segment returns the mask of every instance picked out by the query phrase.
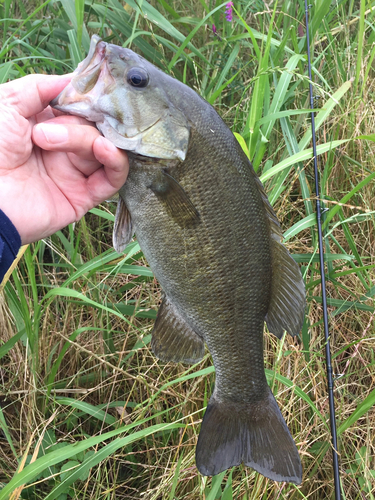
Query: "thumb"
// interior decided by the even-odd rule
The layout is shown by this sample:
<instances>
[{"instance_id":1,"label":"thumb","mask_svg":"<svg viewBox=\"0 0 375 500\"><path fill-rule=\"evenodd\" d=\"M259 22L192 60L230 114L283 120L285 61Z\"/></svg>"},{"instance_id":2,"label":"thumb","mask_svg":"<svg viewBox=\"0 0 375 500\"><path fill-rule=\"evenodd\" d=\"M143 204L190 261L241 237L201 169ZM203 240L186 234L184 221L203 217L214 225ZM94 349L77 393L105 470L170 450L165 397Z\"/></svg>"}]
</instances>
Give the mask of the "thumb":
<instances>
[{"instance_id":1,"label":"thumb","mask_svg":"<svg viewBox=\"0 0 375 500\"><path fill-rule=\"evenodd\" d=\"M29 75L4 84L0 86L0 92L2 104L16 108L21 116L28 118L40 112L47 107L48 103L61 92L70 81L72 74L62 76L50 75Z\"/></svg>"}]
</instances>

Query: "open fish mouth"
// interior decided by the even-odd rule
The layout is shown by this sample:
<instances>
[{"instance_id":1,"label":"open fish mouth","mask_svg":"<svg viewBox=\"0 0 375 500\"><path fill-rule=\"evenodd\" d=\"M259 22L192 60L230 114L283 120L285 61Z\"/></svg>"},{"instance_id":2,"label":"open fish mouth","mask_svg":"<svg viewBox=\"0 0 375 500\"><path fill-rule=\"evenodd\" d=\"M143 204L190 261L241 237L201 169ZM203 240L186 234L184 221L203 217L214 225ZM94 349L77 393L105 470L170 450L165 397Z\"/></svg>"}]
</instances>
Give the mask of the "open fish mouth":
<instances>
[{"instance_id":1,"label":"open fish mouth","mask_svg":"<svg viewBox=\"0 0 375 500\"><path fill-rule=\"evenodd\" d=\"M89 52L85 59L80 63L79 63L77 67L76 72L82 72L86 70L90 63L97 64L101 63L105 56L105 48L107 44L101 40L99 36L93 35L91 39Z\"/></svg>"},{"instance_id":2,"label":"open fish mouth","mask_svg":"<svg viewBox=\"0 0 375 500\"><path fill-rule=\"evenodd\" d=\"M92 104L98 96L102 95L104 91L108 92L111 86L116 85L108 67L108 56L111 52L107 43L101 40L99 36L94 35L91 40L90 49L88 55L78 66L74 73L70 84L55 98L51 101L50 105L56 109L64 112L82 116L86 118L90 115L90 119L94 121L92 115Z\"/></svg>"}]
</instances>

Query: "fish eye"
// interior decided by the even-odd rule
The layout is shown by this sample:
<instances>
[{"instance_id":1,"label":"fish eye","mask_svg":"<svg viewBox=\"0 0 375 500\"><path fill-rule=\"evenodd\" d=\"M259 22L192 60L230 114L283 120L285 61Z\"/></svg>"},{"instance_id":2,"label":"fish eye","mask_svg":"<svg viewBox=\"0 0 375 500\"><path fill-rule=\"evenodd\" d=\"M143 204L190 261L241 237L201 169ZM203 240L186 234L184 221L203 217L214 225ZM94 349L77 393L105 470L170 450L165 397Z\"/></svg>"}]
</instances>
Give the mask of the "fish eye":
<instances>
[{"instance_id":1,"label":"fish eye","mask_svg":"<svg viewBox=\"0 0 375 500\"><path fill-rule=\"evenodd\" d=\"M138 88L142 88L146 87L149 81L149 77L147 73L144 69L140 68L133 67L128 71L127 76L127 82L132 86Z\"/></svg>"}]
</instances>

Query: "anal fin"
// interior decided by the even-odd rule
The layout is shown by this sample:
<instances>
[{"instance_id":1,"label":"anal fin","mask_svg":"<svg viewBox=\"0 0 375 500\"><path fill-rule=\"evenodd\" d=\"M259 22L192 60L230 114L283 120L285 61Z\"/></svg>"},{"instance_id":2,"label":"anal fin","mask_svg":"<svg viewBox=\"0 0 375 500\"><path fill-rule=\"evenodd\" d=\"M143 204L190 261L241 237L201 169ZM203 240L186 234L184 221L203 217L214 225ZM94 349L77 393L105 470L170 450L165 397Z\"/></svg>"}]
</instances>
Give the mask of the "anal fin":
<instances>
[{"instance_id":1,"label":"anal fin","mask_svg":"<svg viewBox=\"0 0 375 500\"><path fill-rule=\"evenodd\" d=\"M127 208L125 203L120 194L118 201L113 232L113 244L114 248L118 253L122 253L125 248L128 244L132 238L133 234L133 230L131 217L130 213Z\"/></svg>"},{"instance_id":2,"label":"anal fin","mask_svg":"<svg viewBox=\"0 0 375 500\"><path fill-rule=\"evenodd\" d=\"M269 331L281 338L285 329L290 335L297 335L301 330L304 318L305 308L305 288L302 276L298 265L293 259L286 248L281 242L279 234L273 233L271 240L272 270L272 284L270 305L267 314L265 318Z\"/></svg>"},{"instance_id":3,"label":"anal fin","mask_svg":"<svg viewBox=\"0 0 375 500\"><path fill-rule=\"evenodd\" d=\"M204 354L204 343L202 338L196 333L191 328L179 314L175 307L174 307L165 296L159 309L152 334L151 346L154 353L159 359L166 362L170 361L174 362L195 363L201 360Z\"/></svg>"}]
</instances>

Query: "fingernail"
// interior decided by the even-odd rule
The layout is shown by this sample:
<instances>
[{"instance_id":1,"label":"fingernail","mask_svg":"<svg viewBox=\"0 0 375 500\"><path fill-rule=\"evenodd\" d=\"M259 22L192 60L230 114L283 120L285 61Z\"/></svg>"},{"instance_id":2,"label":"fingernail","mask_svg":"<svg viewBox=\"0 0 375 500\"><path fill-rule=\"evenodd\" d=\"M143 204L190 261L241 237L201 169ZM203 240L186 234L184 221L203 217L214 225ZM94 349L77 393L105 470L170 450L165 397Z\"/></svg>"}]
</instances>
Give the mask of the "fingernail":
<instances>
[{"instance_id":1,"label":"fingernail","mask_svg":"<svg viewBox=\"0 0 375 500\"><path fill-rule=\"evenodd\" d=\"M68 138L68 132L66 127L62 125L54 124L39 124L35 127L38 127L40 131L44 134L45 138L49 143L54 144L63 143L67 142Z\"/></svg>"},{"instance_id":2,"label":"fingernail","mask_svg":"<svg viewBox=\"0 0 375 500\"><path fill-rule=\"evenodd\" d=\"M105 148L108 152L112 153L112 154L116 152L117 149L116 146L107 139L103 137L98 137L100 138L96 139L100 141L100 146Z\"/></svg>"}]
</instances>

